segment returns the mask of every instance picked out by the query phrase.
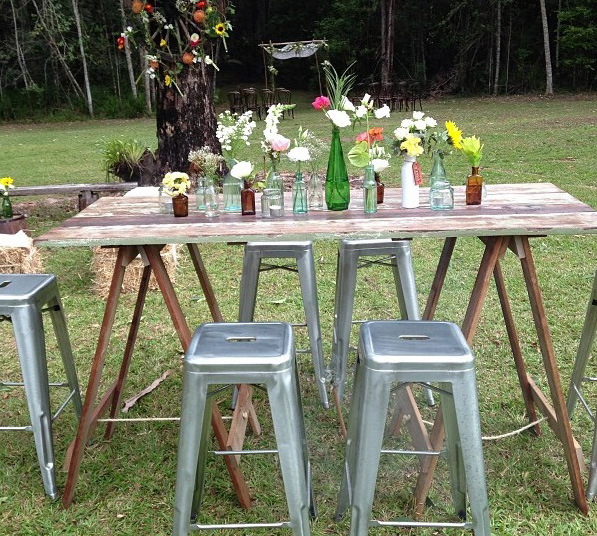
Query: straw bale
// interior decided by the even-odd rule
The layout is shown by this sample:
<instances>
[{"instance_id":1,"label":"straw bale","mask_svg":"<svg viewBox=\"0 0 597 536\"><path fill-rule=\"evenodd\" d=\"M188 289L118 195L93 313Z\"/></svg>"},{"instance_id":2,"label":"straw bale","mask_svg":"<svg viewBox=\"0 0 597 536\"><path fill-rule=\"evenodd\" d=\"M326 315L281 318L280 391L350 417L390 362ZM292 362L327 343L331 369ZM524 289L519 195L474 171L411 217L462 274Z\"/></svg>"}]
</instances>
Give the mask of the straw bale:
<instances>
[{"instance_id":1,"label":"straw bale","mask_svg":"<svg viewBox=\"0 0 597 536\"><path fill-rule=\"evenodd\" d=\"M93 282L93 291L102 298L107 298L114 269L118 249L97 247L93 249L93 254L91 264L92 271L94 275ZM144 266L139 256L128 265L125 273L122 285L122 293L136 292L138 290ZM176 269L178 262L178 253L180 245L166 245L161 251L161 256L169 276L174 284L176 275ZM149 284L149 290L157 290L159 287L152 272Z\"/></svg>"},{"instance_id":2,"label":"straw bale","mask_svg":"<svg viewBox=\"0 0 597 536\"><path fill-rule=\"evenodd\" d=\"M38 248L33 245L31 238L26 235L22 230L14 235L3 235L0 238L0 273L10 274L43 273L43 265L42 256Z\"/></svg>"}]
</instances>

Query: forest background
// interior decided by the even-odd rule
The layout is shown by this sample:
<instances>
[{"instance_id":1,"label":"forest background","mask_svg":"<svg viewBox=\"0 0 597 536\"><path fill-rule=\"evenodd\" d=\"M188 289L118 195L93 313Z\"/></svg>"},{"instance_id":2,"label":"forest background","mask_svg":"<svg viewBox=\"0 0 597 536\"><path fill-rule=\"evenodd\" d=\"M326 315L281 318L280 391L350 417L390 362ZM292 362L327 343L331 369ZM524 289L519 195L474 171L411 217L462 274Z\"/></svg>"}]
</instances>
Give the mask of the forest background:
<instances>
[{"instance_id":1,"label":"forest background","mask_svg":"<svg viewBox=\"0 0 597 536\"><path fill-rule=\"evenodd\" d=\"M231 37L219 53L216 97L224 94L221 88L242 84L263 85L268 66L276 70L276 84L290 88L318 92L317 62L307 59L265 61L259 43L325 39L328 45L319 53L318 60L328 59L340 68L355 61L353 69L361 83L384 80L418 82L431 96L540 93L592 91L596 79L597 45L597 3L593 0L435 0L431 2L391 0L255 0L251 2L240 0L227 6L233 9ZM128 65L125 50L118 50L117 39L129 24L130 6L123 0L0 0L0 120L56 119L93 115L97 117L134 117L150 112L153 98L149 83L143 91L146 59L139 49L131 49Z\"/></svg>"}]
</instances>

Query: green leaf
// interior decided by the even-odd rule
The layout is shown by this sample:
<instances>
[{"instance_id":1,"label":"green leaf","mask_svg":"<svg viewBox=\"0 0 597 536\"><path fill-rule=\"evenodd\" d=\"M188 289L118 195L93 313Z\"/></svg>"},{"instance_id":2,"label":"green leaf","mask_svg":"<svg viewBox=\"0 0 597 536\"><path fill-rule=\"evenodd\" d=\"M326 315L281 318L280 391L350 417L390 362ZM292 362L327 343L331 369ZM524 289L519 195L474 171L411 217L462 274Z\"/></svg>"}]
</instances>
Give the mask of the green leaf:
<instances>
[{"instance_id":1,"label":"green leaf","mask_svg":"<svg viewBox=\"0 0 597 536\"><path fill-rule=\"evenodd\" d=\"M350 150L347 155L349 160L351 164L357 167L365 167L369 163L370 159L367 142L363 141L361 142L357 142Z\"/></svg>"}]
</instances>

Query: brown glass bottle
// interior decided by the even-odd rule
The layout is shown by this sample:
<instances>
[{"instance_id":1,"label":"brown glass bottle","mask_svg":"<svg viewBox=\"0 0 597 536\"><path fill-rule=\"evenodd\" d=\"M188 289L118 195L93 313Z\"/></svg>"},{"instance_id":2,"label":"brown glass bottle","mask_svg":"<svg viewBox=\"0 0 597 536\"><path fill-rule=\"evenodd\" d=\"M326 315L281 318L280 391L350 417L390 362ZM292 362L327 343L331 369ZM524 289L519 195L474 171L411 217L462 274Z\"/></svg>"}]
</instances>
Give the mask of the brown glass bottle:
<instances>
[{"instance_id":1,"label":"brown glass bottle","mask_svg":"<svg viewBox=\"0 0 597 536\"><path fill-rule=\"evenodd\" d=\"M479 173L479 167L472 167L472 173L467 177L466 184L466 205L480 205L482 200L482 195L483 177Z\"/></svg>"},{"instance_id":2,"label":"brown glass bottle","mask_svg":"<svg viewBox=\"0 0 597 536\"><path fill-rule=\"evenodd\" d=\"M184 217L188 216L188 198L185 194L180 194L173 197L172 200L173 212L175 217Z\"/></svg>"},{"instance_id":3,"label":"brown glass bottle","mask_svg":"<svg viewBox=\"0 0 597 536\"><path fill-rule=\"evenodd\" d=\"M374 174L377 187L377 203L378 205L383 203L385 190L385 185L381 180L379 172Z\"/></svg>"},{"instance_id":4,"label":"brown glass bottle","mask_svg":"<svg viewBox=\"0 0 597 536\"><path fill-rule=\"evenodd\" d=\"M245 179L244 186L241 192L241 209L242 215L256 215L255 202L255 194L254 190L250 187L249 183Z\"/></svg>"}]
</instances>

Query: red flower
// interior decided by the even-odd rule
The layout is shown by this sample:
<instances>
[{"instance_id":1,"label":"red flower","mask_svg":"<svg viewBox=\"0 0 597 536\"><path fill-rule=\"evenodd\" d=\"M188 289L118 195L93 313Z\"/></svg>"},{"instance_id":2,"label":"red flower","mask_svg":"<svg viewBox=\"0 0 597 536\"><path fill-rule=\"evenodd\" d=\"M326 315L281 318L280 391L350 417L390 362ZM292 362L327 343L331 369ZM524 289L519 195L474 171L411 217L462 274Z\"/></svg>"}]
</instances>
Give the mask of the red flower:
<instances>
[{"instance_id":1,"label":"red flower","mask_svg":"<svg viewBox=\"0 0 597 536\"><path fill-rule=\"evenodd\" d=\"M382 134L383 128L379 127L375 127L370 129L369 129L368 133L370 138L370 142L379 141L383 141L383 137Z\"/></svg>"},{"instance_id":2,"label":"red flower","mask_svg":"<svg viewBox=\"0 0 597 536\"><path fill-rule=\"evenodd\" d=\"M150 4L146 4L144 8L145 9L147 13L152 14L153 12L153 6Z\"/></svg>"},{"instance_id":3,"label":"red flower","mask_svg":"<svg viewBox=\"0 0 597 536\"><path fill-rule=\"evenodd\" d=\"M119 50L123 50L125 45L125 39L123 36L119 36L117 40L117 45Z\"/></svg>"},{"instance_id":4,"label":"red flower","mask_svg":"<svg viewBox=\"0 0 597 536\"><path fill-rule=\"evenodd\" d=\"M330 105L330 99L325 96L318 96L312 104L315 109L320 110L328 108Z\"/></svg>"},{"instance_id":5,"label":"red flower","mask_svg":"<svg viewBox=\"0 0 597 536\"><path fill-rule=\"evenodd\" d=\"M197 6L196 4L197 9L204 9L206 6L207 5L205 1L202 0L202 1L197 2Z\"/></svg>"}]
</instances>

